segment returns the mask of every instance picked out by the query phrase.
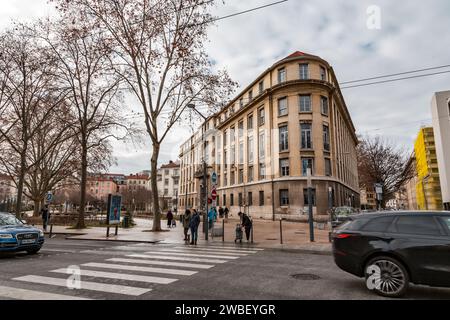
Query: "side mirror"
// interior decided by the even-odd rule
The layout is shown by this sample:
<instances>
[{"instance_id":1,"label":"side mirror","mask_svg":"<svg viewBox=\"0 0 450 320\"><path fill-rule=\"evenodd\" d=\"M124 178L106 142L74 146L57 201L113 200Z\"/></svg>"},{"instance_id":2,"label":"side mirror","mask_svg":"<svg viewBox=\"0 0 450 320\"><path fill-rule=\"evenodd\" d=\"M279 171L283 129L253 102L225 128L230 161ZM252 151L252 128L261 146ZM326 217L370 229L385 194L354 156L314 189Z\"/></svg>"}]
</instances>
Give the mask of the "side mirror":
<instances>
[{"instance_id":1,"label":"side mirror","mask_svg":"<svg viewBox=\"0 0 450 320\"><path fill-rule=\"evenodd\" d=\"M27 221L25 220L20 220L23 224L27 224Z\"/></svg>"}]
</instances>

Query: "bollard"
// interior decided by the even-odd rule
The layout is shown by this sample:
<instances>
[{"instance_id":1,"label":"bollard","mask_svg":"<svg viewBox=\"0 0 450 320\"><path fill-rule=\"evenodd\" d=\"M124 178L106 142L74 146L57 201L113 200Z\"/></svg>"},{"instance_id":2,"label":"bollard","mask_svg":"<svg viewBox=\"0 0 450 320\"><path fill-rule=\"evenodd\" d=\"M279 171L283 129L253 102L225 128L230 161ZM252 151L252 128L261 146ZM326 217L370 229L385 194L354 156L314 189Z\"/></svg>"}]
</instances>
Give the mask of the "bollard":
<instances>
[{"instance_id":1,"label":"bollard","mask_svg":"<svg viewBox=\"0 0 450 320\"><path fill-rule=\"evenodd\" d=\"M252 224L250 232L251 232L250 236L251 234L251 242L253 245L253 224Z\"/></svg>"},{"instance_id":2,"label":"bollard","mask_svg":"<svg viewBox=\"0 0 450 320\"><path fill-rule=\"evenodd\" d=\"M225 220L222 220L222 242L224 242L224 226Z\"/></svg>"},{"instance_id":3,"label":"bollard","mask_svg":"<svg viewBox=\"0 0 450 320\"><path fill-rule=\"evenodd\" d=\"M106 237L108 238L109 236L110 228L108 224L107 229Z\"/></svg>"},{"instance_id":4,"label":"bollard","mask_svg":"<svg viewBox=\"0 0 450 320\"><path fill-rule=\"evenodd\" d=\"M119 235L118 234L118 225L116 225L115 230L115 236Z\"/></svg>"},{"instance_id":5,"label":"bollard","mask_svg":"<svg viewBox=\"0 0 450 320\"><path fill-rule=\"evenodd\" d=\"M283 244L283 240L282 227L282 218L280 218L280 244Z\"/></svg>"},{"instance_id":6,"label":"bollard","mask_svg":"<svg viewBox=\"0 0 450 320\"><path fill-rule=\"evenodd\" d=\"M50 227L49 238L52 238L52 234L53 224L51 224Z\"/></svg>"}]
</instances>

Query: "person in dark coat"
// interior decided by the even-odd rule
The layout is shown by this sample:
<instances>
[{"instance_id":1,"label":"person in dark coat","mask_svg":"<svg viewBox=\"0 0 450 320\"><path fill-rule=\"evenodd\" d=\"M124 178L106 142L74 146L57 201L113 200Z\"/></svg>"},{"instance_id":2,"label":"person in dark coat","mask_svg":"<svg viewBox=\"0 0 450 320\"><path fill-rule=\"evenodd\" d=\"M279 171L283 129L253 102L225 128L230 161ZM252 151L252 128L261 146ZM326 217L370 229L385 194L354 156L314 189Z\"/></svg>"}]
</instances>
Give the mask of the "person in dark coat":
<instances>
[{"instance_id":1,"label":"person in dark coat","mask_svg":"<svg viewBox=\"0 0 450 320\"><path fill-rule=\"evenodd\" d=\"M187 241L188 241L188 231L190 227L191 213L189 209L186 209L185 213L183 217L183 222L182 222L184 230L184 240Z\"/></svg>"},{"instance_id":2,"label":"person in dark coat","mask_svg":"<svg viewBox=\"0 0 450 320\"><path fill-rule=\"evenodd\" d=\"M168 228L171 228L172 225L173 215L170 209L167 214L167 224Z\"/></svg>"},{"instance_id":3,"label":"person in dark coat","mask_svg":"<svg viewBox=\"0 0 450 320\"><path fill-rule=\"evenodd\" d=\"M240 217L242 222L241 223L242 226L245 230L246 238L248 243L250 237L250 233L252 226L252 222L248 215L244 213L240 212L238 214Z\"/></svg>"},{"instance_id":4,"label":"person in dark coat","mask_svg":"<svg viewBox=\"0 0 450 320\"><path fill-rule=\"evenodd\" d=\"M198 233L198 229L200 222L200 217L197 211L194 208L194 212L189 225L191 232L191 236L192 236L190 245L197 245Z\"/></svg>"},{"instance_id":5,"label":"person in dark coat","mask_svg":"<svg viewBox=\"0 0 450 320\"><path fill-rule=\"evenodd\" d=\"M45 231L47 230L47 226L49 222L50 218L51 215L49 210L48 205L46 205L41 209L41 213L40 211L42 218L44 232Z\"/></svg>"},{"instance_id":6,"label":"person in dark coat","mask_svg":"<svg viewBox=\"0 0 450 320\"><path fill-rule=\"evenodd\" d=\"M222 218L224 217L224 210L221 206L219 209L219 217Z\"/></svg>"},{"instance_id":7,"label":"person in dark coat","mask_svg":"<svg viewBox=\"0 0 450 320\"><path fill-rule=\"evenodd\" d=\"M226 206L224 210L225 219L228 220L228 218L229 210Z\"/></svg>"}]
</instances>

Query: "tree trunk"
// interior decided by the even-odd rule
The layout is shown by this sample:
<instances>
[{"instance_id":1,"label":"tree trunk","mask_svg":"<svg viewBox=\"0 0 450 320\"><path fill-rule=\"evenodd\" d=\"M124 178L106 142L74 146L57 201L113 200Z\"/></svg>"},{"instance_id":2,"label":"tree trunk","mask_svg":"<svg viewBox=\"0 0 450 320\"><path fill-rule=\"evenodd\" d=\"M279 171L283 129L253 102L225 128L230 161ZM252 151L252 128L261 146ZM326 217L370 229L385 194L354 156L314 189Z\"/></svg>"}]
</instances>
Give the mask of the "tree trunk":
<instances>
[{"instance_id":1,"label":"tree trunk","mask_svg":"<svg viewBox=\"0 0 450 320\"><path fill-rule=\"evenodd\" d=\"M153 211L154 216L153 221L153 226L152 231L161 231L161 218L159 200L159 195L157 185L157 163L159 155L160 147L159 143L153 143L153 150L151 160L151 185L153 200Z\"/></svg>"},{"instance_id":2,"label":"tree trunk","mask_svg":"<svg viewBox=\"0 0 450 320\"><path fill-rule=\"evenodd\" d=\"M39 216L40 208L41 208L40 206L41 202L39 200L35 199L34 200L34 210L33 215L34 217L38 217Z\"/></svg>"},{"instance_id":3,"label":"tree trunk","mask_svg":"<svg viewBox=\"0 0 450 320\"><path fill-rule=\"evenodd\" d=\"M87 152L86 148L87 142L83 141L82 149L81 170L80 196L80 202L78 222L77 221L76 229L83 229L87 226L85 226L84 216L86 201L86 195L87 173Z\"/></svg>"},{"instance_id":4,"label":"tree trunk","mask_svg":"<svg viewBox=\"0 0 450 320\"><path fill-rule=\"evenodd\" d=\"M24 186L24 182L26 166L26 150L25 148L22 152L21 156L20 171L18 179L17 192L17 200L15 210L15 214L17 218L21 219L22 204L23 190Z\"/></svg>"}]
</instances>

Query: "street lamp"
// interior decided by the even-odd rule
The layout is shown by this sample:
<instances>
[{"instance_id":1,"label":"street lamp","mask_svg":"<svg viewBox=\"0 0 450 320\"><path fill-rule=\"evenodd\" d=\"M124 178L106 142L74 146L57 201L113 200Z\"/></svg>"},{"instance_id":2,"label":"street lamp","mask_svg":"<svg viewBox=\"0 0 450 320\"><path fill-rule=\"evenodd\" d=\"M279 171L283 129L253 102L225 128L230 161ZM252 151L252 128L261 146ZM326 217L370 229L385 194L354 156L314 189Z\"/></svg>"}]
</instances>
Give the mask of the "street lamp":
<instances>
[{"instance_id":1,"label":"street lamp","mask_svg":"<svg viewBox=\"0 0 450 320\"><path fill-rule=\"evenodd\" d=\"M206 135L205 137L206 129L207 117L197 110L194 104L188 104L187 107L193 110L204 119L202 134L203 152L203 158L202 162L203 170L203 185L202 189L203 195L203 202L204 214L203 218L204 224L205 240L208 240L208 206L207 175L206 152Z\"/></svg>"}]
</instances>

